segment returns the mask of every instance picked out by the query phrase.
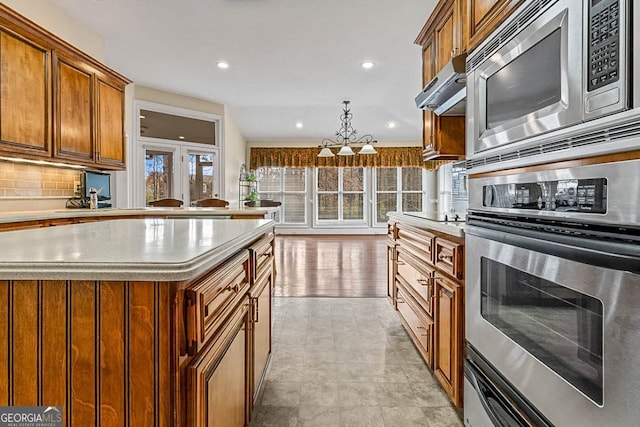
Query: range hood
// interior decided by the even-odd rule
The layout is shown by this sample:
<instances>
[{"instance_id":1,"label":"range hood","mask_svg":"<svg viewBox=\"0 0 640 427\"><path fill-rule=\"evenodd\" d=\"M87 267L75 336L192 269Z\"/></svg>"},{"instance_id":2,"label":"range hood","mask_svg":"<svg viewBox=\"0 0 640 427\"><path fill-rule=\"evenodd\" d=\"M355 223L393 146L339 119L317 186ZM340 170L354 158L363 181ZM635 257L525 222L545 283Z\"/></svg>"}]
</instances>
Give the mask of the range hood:
<instances>
[{"instance_id":1,"label":"range hood","mask_svg":"<svg viewBox=\"0 0 640 427\"><path fill-rule=\"evenodd\" d=\"M415 99L418 108L431 111L438 115L449 116L456 116L465 115L466 103L466 76L465 71L466 53L454 57L425 87Z\"/></svg>"}]
</instances>

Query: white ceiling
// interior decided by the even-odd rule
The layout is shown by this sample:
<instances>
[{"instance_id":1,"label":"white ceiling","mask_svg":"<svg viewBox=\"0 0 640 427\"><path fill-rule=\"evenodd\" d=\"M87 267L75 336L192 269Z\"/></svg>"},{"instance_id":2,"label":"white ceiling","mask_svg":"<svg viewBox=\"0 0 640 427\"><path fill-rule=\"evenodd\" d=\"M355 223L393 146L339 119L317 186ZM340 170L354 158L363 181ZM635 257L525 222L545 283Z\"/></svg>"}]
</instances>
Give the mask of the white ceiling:
<instances>
[{"instance_id":1,"label":"white ceiling","mask_svg":"<svg viewBox=\"0 0 640 427\"><path fill-rule=\"evenodd\" d=\"M352 123L359 135L370 133L379 141L419 140L421 136L421 113L414 105L414 98L421 88L421 50L413 42L433 8L437 0L72 0L53 0L66 12L101 35L105 41L107 65L139 84L225 104L246 140L317 140L333 136L339 126L343 100L350 100L353 116ZM365 59L376 63L372 70L364 70L360 65ZM230 68L222 71L216 65L219 60L229 61ZM389 120L397 123L396 129L387 129ZM301 130L295 127L297 120L305 124Z\"/></svg>"}]
</instances>

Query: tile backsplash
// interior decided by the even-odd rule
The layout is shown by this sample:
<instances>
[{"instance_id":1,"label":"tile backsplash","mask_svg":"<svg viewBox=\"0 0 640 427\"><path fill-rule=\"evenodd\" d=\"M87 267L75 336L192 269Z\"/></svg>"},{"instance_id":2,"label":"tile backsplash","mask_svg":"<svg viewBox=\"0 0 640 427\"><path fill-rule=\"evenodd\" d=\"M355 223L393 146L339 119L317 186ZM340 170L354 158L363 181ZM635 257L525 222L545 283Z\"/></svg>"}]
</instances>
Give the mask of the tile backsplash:
<instances>
[{"instance_id":1,"label":"tile backsplash","mask_svg":"<svg viewBox=\"0 0 640 427\"><path fill-rule=\"evenodd\" d=\"M75 191L74 183L80 180L80 176L81 172L77 171L45 166L24 164L5 162L0 162L0 198L27 197L72 197Z\"/></svg>"}]
</instances>

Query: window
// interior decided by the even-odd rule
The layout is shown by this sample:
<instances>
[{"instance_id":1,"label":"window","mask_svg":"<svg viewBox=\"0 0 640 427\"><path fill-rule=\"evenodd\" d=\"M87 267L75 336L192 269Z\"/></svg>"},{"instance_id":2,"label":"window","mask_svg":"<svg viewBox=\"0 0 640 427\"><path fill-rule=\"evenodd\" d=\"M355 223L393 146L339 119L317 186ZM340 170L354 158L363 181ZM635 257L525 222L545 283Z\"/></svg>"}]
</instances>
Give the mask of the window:
<instances>
[{"instance_id":1,"label":"window","mask_svg":"<svg viewBox=\"0 0 640 427\"><path fill-rule=\"evenodd\" d=\"M306 168L288 168L268 167L263 169L263 175L258 184L258 191L261 199L271 199L282 203L281 207L275 218L276 222L283 224L307 224L306 208L307 180Z\"/></svg>"},{"instance_id":2,"label":"window","mask_svg":"<svg viewBox=\"0 0 640 427\"><path fill-rule=\"evenodd\" d=\"M386 214L390 211L418 212L423 210L425 193L423 187L424 170L421 168L402 168L381 168L375 169L376 217L376 224L384 223L387 221Z\"/></svg>"},{"instance_id":3,"label":"window","mask_svg":"<svg viewBox=\"0 0 640 427\"><path fill-rule=\"evenodd\" d=\"M316 218L319 223L365 222L365 168L317 168L316 173L317 190L316 195Z\"/></svg>"},{"instance_id":4,"label":"window","mask_svg":"<svg viewBox=\"0 0 640 427\"><path fill-rule=\"evenodd\" d=\"M147 150L145 154L145 206L150 201L158 199L174 197L173 186L173 169L174 153L170 151Z\"/></svg>"}]
</instances>

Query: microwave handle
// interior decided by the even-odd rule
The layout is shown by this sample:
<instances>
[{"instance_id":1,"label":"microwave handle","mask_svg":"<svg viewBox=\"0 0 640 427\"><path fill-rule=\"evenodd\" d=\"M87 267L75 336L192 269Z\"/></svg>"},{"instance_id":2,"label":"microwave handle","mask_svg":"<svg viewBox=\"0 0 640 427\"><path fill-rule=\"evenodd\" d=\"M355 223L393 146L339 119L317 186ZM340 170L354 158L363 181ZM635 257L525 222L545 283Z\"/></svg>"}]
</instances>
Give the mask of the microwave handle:
<instances>
[{"instance_id":1,"label":"microwave handle","mask_svg":"<svg viewBox=\"0 0 640 427\"><path fill-rule=\"evenodd\" d=\"M479 398L480 402L491 421L497 427L527 427L532 425L525 421L514 406L503 396L496 389L494 385L484 380L477 372L474 368L465 362L464 371L465 376L469 381Z\"/></svg>"}]
</instances>

